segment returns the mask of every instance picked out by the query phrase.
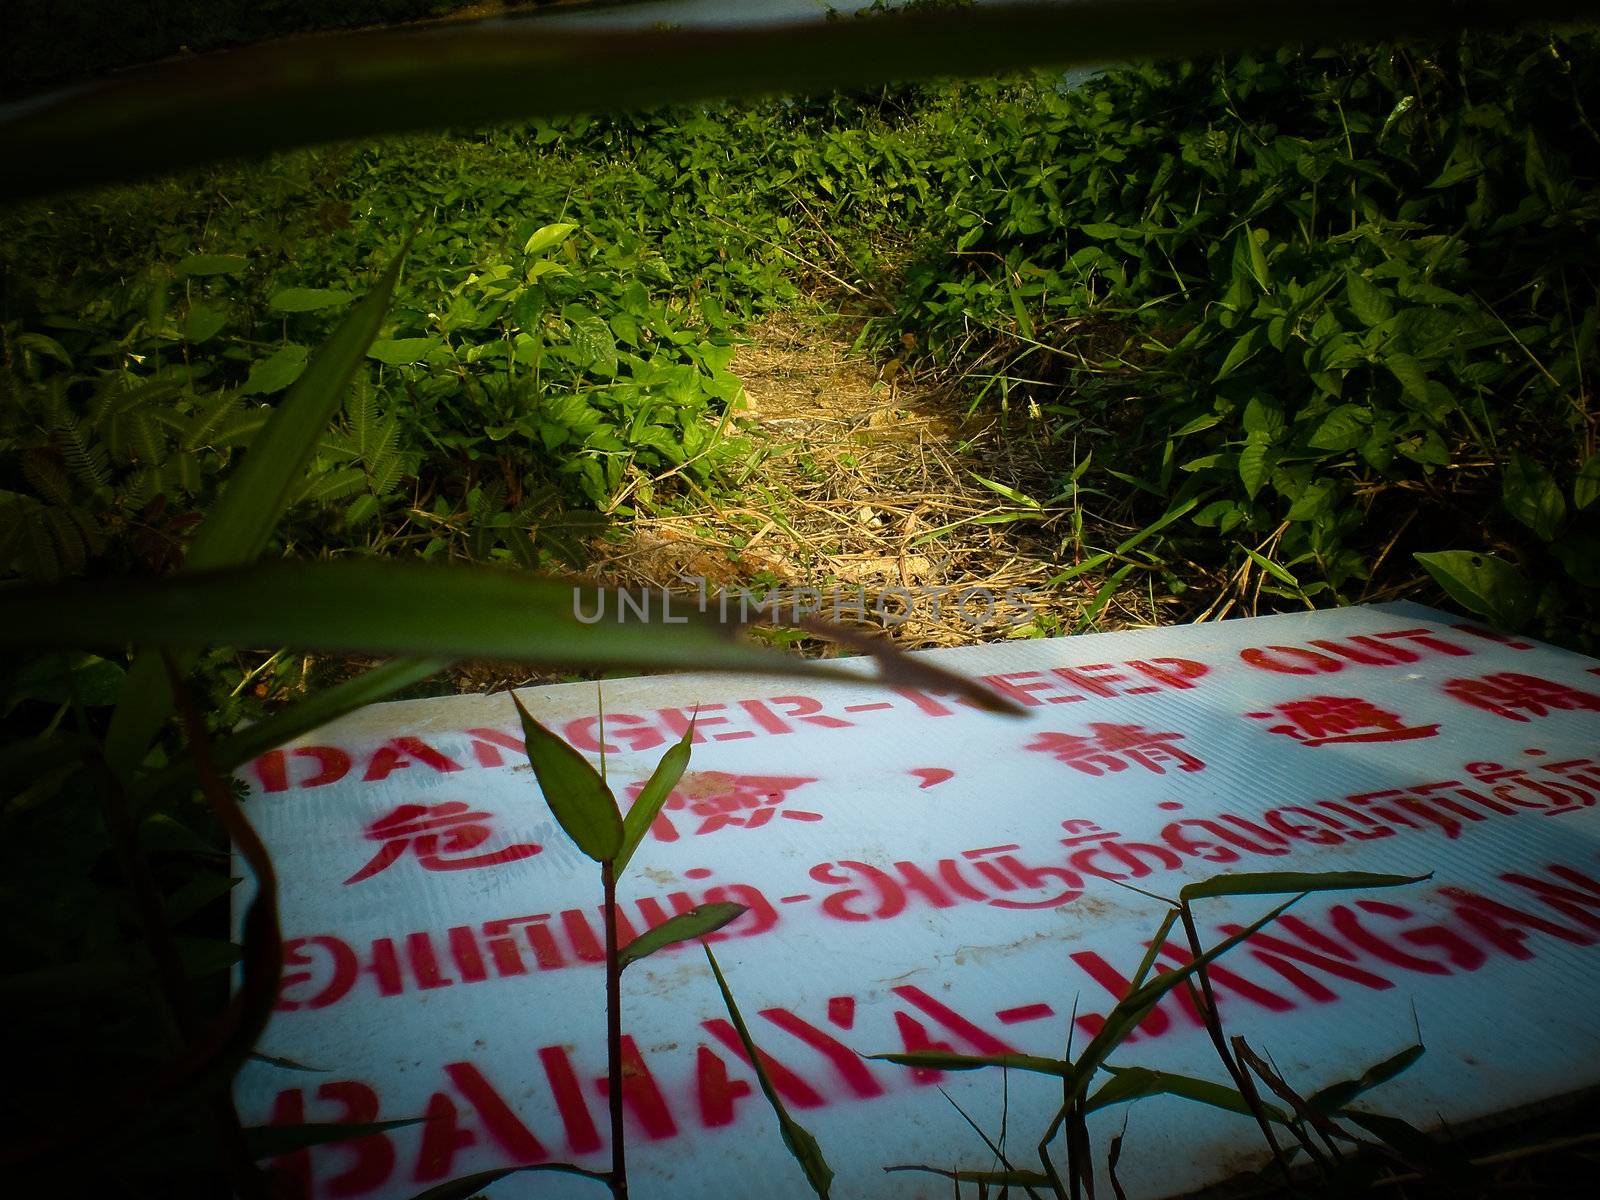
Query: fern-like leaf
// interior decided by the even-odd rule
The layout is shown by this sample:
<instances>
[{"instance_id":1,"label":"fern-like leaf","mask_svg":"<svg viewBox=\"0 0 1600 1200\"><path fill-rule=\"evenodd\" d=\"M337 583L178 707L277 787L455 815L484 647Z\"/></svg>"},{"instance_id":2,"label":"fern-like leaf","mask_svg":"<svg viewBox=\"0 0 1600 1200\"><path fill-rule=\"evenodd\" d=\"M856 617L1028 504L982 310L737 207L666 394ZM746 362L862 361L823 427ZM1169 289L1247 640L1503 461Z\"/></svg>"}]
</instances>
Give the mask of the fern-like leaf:
<instances>
[{"instance_id":1,"label":"fern-like leaf","mask_svg":"<svg viewBox=\"0 0 1600 1200\"><path fill-rule=\"evenodd\" d=\"M365 489L366 477L364 472L355 468L344 468L309 477L298 491L294 502L324 504L349 497Z\"/></svg>"},{"instance_id":2,"label":"fern-like leaf","mask_svg":"<svg viewBox=\"0 0 1600 1200\"><path fill-rule=\"evenodd\" d=\"M354 528L369 521L378 513L380 505L377 497L370 492L364 492L353 500L346 510L343 519L346 527Z\"/></svg>"},{"instance_id":3,"label":"fern-like leaf","mask_svg":"<svg viewBox=\"0 0 1600 1200\"><path fill-rule=\"evenodd\" d=\"M20 468L24 478L41 500L60 506L69 505L73 500L71 481L66 469L57 457L39 449L34 449L24 453L20 461Z\"/></svg>"},{"instance_id":4,"label":"fern-like leaf","mask_svg":"<svg viewBox=\"0 0 1600 1200\"><path fill-rule=\"evenodd\" d=\"M365 379L358 379L346 404L346 414L353 446L358 457L365 461L370 459L379 422L379 417L373 392Z\"/></svg>"},{"instance_id":5,"label":"fern-like leaf","mask_svg":"<svg viewBox=\"0 0 1600 1200\"><path fill-rule=\"evenodd\" d=\"M52 388L46 398L46 419L51 438L67 468L90 491L110 484L110 470L105 446L92 438L69 408L61 388Z\"/></svg>"},{"instance_id":6,"label":"fern-like leaf","mask_svg":"<svg viewBox=\"0 0 1600 1200\"><path fill-rule=\"evenodd\" d=\"M217 434L235 413L239 405L238 392L224 391L201 397L195 413L189 420L188 428L182 432L182 447L191 451L213 444Z\"/></svg>"},{"instance_id":7,"label":"fern-like leaf","mask_svg":"<svg viewBox=\"0 0 1600 1200\"><path fill-rule=\"evenodd\" d=\"M122 418L126 423L133 460L146 466L159 466L165 462L167 455L167 446L154 418L144 411L126 413Z\"/></svg>"},{"instance_id":8,"label":"fern-like leaf","mask_svg":"<svg viewBox=\"0 0 1600 1200\"><path fill-rule=\"evenodd\" d=\"M76 575L83 571L88 562L88 550L77 525L64 509L46 508L40 514L48 530L55 545L59 574Z\"/></svg>"},{"instance_id":9,"label":"fern-like leaf","mask_svg":"<svg viewBox=\"0 0 1600 1200\"><path fill-rule=\"evenodd\" d=\"M271 410L264 406L256 406L234 414L220 425L213 433L211 443L215 448L228 448L247 447L254 437L266 423Z\"/></svg>"}]
</instances>

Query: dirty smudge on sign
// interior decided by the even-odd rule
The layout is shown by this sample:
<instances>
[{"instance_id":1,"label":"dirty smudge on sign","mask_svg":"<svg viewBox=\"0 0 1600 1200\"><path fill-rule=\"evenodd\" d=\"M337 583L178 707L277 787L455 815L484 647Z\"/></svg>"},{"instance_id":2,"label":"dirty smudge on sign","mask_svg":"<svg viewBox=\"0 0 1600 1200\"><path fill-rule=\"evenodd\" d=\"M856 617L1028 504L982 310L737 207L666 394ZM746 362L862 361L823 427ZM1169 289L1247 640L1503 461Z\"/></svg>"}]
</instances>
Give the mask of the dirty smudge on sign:
<instances>
[{"instance_id":1,"label":"dirty smudge on sign","mask_svg":"<svg viewBox=\"0 0 1600 1200\"><path fill-rule=\"evenodd\" d=\"M1367 1099L1422 1126L1472 1119L1600 1082L1600 726L1600 663L1405 604L929 652L934 663L984 680L1027 708L1022 720L981 713L947 697L877 687L701 675L606 682L605 746L610 782L625 804L695 717L691 768L645 839L620 889L624 938L701 902L734 900L750 910L712 939L784 1101L821 1142L843 1197L929 1195L932 1177L881 1172L891 1162L985 1169L996 1165L936 1083L981 1124L1033 1146L1060 1097L1056 1081L1036 1076L908 1071L860 1055L931 1047L1060 1056L1074 1006L1080 1047L1127 986L1162 911L1119 881L1163 895L1218 872L1359 870L1436 876L1410 889L1313 895L1213 970L1223 1019L1307 1092L1354 1075L1414 1041L1413 1010L1429 1050L1417 1066ZM285 971L279 1006L258 1049L323 1071L308 1075L253 1061L239 1075L238 1104L248 1124L431 1118L422 1124L279 1160L322 1197L407 1197L448 1178L513 1163L561 1160L608 1166L598 870L569 844L537 792L509 698L501 694L382 704L348 717L250 764L248 813L274 855L282 882ZM697 947L663 950L623 977L630 1176L640 1197L804 1192ZM1259 1134L1249 1119L1166 1098L1090 1117L1099 1155L1128 1118L1120 1176L1131 1195L1156 1196L1195 1187L1259 1153ZM1209 1041L1182 997L1169 997L1112 1060L1223 1079ZM568 684L520 692L531 713L597 760L601 746L593 684ZM1262 900L1202 901L1202 935L1216 942L1271 907ZM539 1173L504 1179L494 1197L602 1194L591 1181ZM1159 961L1186 960L1176 940Z\"/></svg>"}]
</instances>

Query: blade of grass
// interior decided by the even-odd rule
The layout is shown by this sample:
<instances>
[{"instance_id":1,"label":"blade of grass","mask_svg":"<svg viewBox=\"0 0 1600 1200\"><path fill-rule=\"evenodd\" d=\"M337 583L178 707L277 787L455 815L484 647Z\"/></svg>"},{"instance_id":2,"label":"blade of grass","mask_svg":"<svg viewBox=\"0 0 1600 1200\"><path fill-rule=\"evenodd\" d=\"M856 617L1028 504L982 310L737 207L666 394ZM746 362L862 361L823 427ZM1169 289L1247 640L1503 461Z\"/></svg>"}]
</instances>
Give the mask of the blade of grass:
<instances>
[{"instance_id":1,"label":"blade of grass","mask_svg":"<svg viewBox=\"0 0 1600 1200\"><path fill-rule=\"evenodd\" d=\"M593 612L600 590L498 569L370 559L324 562L267 561L248 568L158 580L98 581L0 589L0 648L122 646L128 641L173 648L198 648L218 644L373 654L478 658L585 667L663 667L908 684L969 697L989 711L1022 712L982 685L908 657L880 639L852 638L849 643L878 659L880 675L866 676L761 648L738 638L738 628L686 613L687 621L591 623L578 619L576 611Z\"/></svg>"},{"instance_id":2,"label":"blade of grass","mask_svg":"<svg viewBox=\"0 0 1600 1200\"><path fill-rule=\"evenodd\" d=\"M813 1136L790 1118L761 1061L760 1052L751 1036L709 945L702 941L702 946L731 1020L765 1097L776 1114L784 1143L801 1167L811 1188L821 1200L828 1200L833 1173Z\"/></svg>"},{"instance_id":3,"label":"blade of grass","mask_svg":"<svg viewBox=\"0 0 1600 1200\"><path fill-rule=\"evenodd\" d=\"M1319 1149L1310 1134L1311 1129L1321 1135L1335 1163L1340 1157L1336 1142L1343 1133L1326 1117L1310 1109L1305 1099L1289 1085L1267 1060L1252 1049L1242 1035L1234 1035L1231 1039L1232 1048L1239 1062L1265 1083L1274 1094L1289 1104L1296 1117L1296 1123L1289 1127L1309 1157L1326 1176L1334 1164ZM1260 1106L1264 1114L1271 1108L1261 1101Z\"/></svg>"},{"instance_id":4,"label":"blade of grass","mask_svg":"<svg viewBox=\"0 0 1600 1200\"><path fill-rule=\"evenodd\" d=\"M1319 1090L1307 1099L1310 1107L1320 1112L1332 1114L1340 1110L1362 1094L1401 1074L1422 1057L1425 1049L1420 1042L1365 1070L1357 1079L1342 1081Z\"/></svg>"},{"instance_id":5,"label":"blade of grass","mask_svg":"<svg viewBox=\"0 0 1600 1200\"><path fill-rule=\"evenodd\" d=\"M1220 1014L1206 968L1205 953L1201 945L1189 902L1180 891L1179 914L1191 949L1194 972L1200 991L1197 1005L1208 1033L1219 1056L1232 1078L1251 1115L1256 1121L1288 1188L1293 1192L1294 1186L1291 1168L1274 1132L1266 1108L1245 1069L1230 1051L1220 1020ZM1318 1157L1312 1148L1313 1157Z\"/></svg>"},{"instance_id":6,"label":"blade of grass","mask_svg":"<svg viewBox=\"0 0 1600 1200\"><path fill-rule=\"evenodd\" d=\"M999 1143L989 1137L971 1116L940 1086L939 1092L979 1137L994 1156L1001 1164L1005 1172L1013 1176L1039 1175L1035 1172L1023 1172L1018 1170L1004 1152L1003 1144L1005 1139L1005 1118L1003 1110ZM1023 1187L1027 1194L1035 1200L1039 1199L1028 1182L1020 1182L1013 1177L1011 1184ZM1003 1084L1006 1077L1002 1076Z\"/></svg>"},{"instance_id":7,"label":"blade of grass","mask_svg":"<svg viewBox=\"0 0 1600 1200\"><path fill-rule=\"evenodd\" d=\"M1181 887L1179 894L1180 903L1210 897L1299 894L1321 891L1397 887L1432 879L1432 873L1416 876L1359 872L1329 872L1311 873L1289 872L1245 873L1219 875Z\"/></svg>"},{"instance_id":8,"label":"blade of grass","mask_svg":"<svg viewBox=\"0 0 1600 1200\"><path fill-rule=\"evenodd\" d=\"M1114 1076L1086 1101L1086 1111L1092 1112L1101 1108L1153 1095L1171 1095L1247 1116L1252 1115L1249 1105L1237 1090L1215 1082L1186 1075L1139 1067L1122 1068L1107 1065L1103 1068ZM1281 1124L1288 1124L1289 1118L1281 1110L1268 1106L1267 1111L1270 1118Z\"/></svg>"},{"instance_id":9,"label":"blade of grass","mask_svg":"<svg viewBox=\"0 0 1600 1200\"><path fill-rule=\"evenodd\" d=\"M409 237L382 276L320 349L252 443L237 470L232 473L185 554L183 572L197 572L249 564L261 554L309 460L339 407L386 313L409 242ZM172 710L172 697L160 656L145 651L136 657L126 678L106 736L105 755L113 770L125 778L142 759L153 736Z\"/></svg>"},{"instance_id":10,"label":"blade of grass","mask_svg":"<svg viewBox=\"0 0 1600 1200\"><path fill-rule=\"evenodd\" d=\"M1428 1136L1403 1119L1383 1114L1368 1113L1355 1110L1345 1110L1341 1116L1377 1137L1415 1168L1427 1175L1438 1177L1455 1188L1472 1190L1473 1181L1467 1160L1452 1148Z\"/></svg>"},{"instance_id":11,"label":"blade of grass","mask_svg":"<svg viewBox=\"0 0 1600 1200\"><path fill-rule=\"evenodd\" d=\"M723 96L825 92L834 88L1021 68L1208 53L1310 40L1322 45L1366 35L1391 39L1434 37L1459 28L1580 20L1593 15L1585 0L1530 0L1518 5L1462 5L1454 0L1417 0L1402 6L1371 0L1308 7L1263 0L1080 0L1072 5L1006 4L908 14L894 21L842 21L710 30L597 33L556 32L536 21L294 39L169 63L14 107L0 130L0 199L13 199L292 147L422 128L466 127L531 115L644 108Z\"/></svg>"},{"instance_id":12,"label":"blade of grass","mask_svg":"<svg viewBox=\"0 0 1600 1200\"><path fill-rule=\"evenodd\" d=\"M1275 920L1303 897L1297 894L1239 932L1175 969L1162 973L1133 991L1114 1007L1099 1032L1095 1035L1074 1064L1071 1078L1074 1094L1081 1094L1109 1054L1145 1017L1167 992L1194 974L1199 968L1220 957Z\"/></svg>"}]
</instances>

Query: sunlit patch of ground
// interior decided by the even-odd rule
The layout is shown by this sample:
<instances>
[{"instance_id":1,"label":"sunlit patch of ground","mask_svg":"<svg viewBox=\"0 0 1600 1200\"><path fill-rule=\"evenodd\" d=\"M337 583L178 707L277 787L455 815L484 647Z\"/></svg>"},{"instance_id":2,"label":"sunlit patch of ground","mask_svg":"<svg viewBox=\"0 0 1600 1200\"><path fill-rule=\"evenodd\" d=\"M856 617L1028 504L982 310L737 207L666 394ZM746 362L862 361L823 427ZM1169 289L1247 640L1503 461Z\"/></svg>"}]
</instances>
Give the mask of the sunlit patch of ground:
<instances>
[{"instance_id":1,"label":"sunlit patch of ground","mask_svg":"<svg viewBox=\"0 0 1600 1200\"><path fill-rule=\"evenodd\" d=\"M1076 494L1054 495L1071 469L1071 448L1049 443L1045 423L1022 414L974 413L953 393L877 365L850 350L853 331L841 320L817 312L791 312L767 319L731 363L747 394L738 422L755 450L728 480L728 494L655 503L643 487L628 497L636 512L596 546L595 574L610 583L696 594L703 578L709 590L750 588L789 611L821 592L822 616L881 629L905 648L948 646L1076 630L1105 577L1090 571L1061 586L1050 581L1083 558ZM1164 619L1147 594L1131 588L1110 596L1087 627L1105 629L1151 625ZM1127 533L1102 530L1113 541Z\"/></svg>"}]
</instances>

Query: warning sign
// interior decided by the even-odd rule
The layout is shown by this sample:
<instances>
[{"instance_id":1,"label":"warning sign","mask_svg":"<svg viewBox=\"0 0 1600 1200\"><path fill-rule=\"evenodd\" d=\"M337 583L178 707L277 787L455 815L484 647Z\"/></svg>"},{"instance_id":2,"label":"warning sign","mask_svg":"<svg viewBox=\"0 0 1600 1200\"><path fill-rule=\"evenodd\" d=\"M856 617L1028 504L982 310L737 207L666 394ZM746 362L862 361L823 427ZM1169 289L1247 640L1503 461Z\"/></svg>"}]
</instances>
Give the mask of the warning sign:
<instances>
[{"instance_id":1,"label":"warning sign","mask_svg":"<svg viewBox=\"0 0 1600 1200\"><path fill-rule=\"evenodd\" d=\"M819 1141L843 1197L948 1195L949 1182L891 1165L988 1170L1000 1165L966 1117L1037 1169L1036 1144L1060 1099L1060 1080L1015 1071L935 1072L864 1057L920 1049L1059 1056L1093 1035L1127 987L1178 888L1227 871L1366 871L1434 876L1409 888L1312 894L1211 968L1220 1016L1304 1095L1353 1075L1419 1040L1427 1053L1361 1103L1424 1127L1463 1122L1600 1082L1600 663L1407 604L928 652L930 662L981 680L1026 709L1013 719L919 690L718 676L669 676L606 682L603 730L592 683L523 690L529 712L599 764L625 806L693 721L693 757L618 886L624 941L704 902L735 901L748 911L710 938L780 1097ZM374 705L248 765L248 810L281 875L285 976L260 1052L316 1071L252 1060L237 1081L246 1123L422 1121L280 1159L318 1197L408 1197L447 1179L511 1164L562 1161L609 1167L600 873L556 825L529 769L512 700L500 694ZM640 1198L806 1194L699 949L690 943L641 960L623 976L624 1085L632 1191ZM1127 1123L1118 1175L1131 1197L1171 1195L1236 1170L1263 1146L1251 1119L1166 1096L1096 1111L1088 1121L1099 1155ZM1173 991L1110 1060L1228 1082L1191 1000ZM1268 911L1271 898L1198 901L1202 938L1217 943ZM595 1181L545 1173L507 1176L492 1196L603 1196ZM1176 937L1155 949L1157 967L1188 962L1188 942Z\"/></svg>"}]
</instances>

